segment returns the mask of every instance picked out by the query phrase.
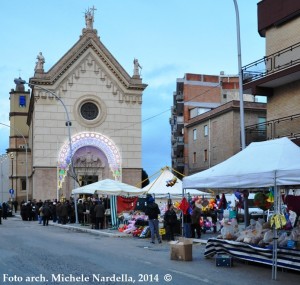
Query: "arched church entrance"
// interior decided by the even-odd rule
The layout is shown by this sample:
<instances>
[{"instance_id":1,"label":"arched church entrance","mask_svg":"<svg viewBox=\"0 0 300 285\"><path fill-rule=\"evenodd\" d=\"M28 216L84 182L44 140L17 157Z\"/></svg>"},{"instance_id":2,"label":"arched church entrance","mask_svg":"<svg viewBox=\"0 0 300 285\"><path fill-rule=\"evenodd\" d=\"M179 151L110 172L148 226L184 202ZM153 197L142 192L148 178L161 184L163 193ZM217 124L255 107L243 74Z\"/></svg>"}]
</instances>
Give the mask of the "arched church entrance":
<instances>
[{"instance_id":1,"label":"arched church entrance","mask_svg":"<svg viewBox=\"0 0 300 285\"><path fill-rule=\"evenodd\" d=\"M73 163L74 169L79 181L79 186L84 186L96 182L105 178L111 178L109 170L109 166L107 158L101 149L91 145L87 145L82 147L75 152L73 156Z\"/></svg>"},{"instance_id":2,"label":"arched church entrance","mask_svg":"<svg viewBox=\"0 0 300 285\"><path fill-rule=\"evenodd\" d=\"M62 188L62 185L67 174L67 172L71 164L71 158L73 161L74 170L79 181L79 187L88 184L107 178L118 180L121 181L121 157L118 148L112 140L102 134L94 132L82 132L72 136L71 140L72 146L67 142L63 145L59 153L58 162L59 171L58 188Z\"/></svg>"}]
</instances>

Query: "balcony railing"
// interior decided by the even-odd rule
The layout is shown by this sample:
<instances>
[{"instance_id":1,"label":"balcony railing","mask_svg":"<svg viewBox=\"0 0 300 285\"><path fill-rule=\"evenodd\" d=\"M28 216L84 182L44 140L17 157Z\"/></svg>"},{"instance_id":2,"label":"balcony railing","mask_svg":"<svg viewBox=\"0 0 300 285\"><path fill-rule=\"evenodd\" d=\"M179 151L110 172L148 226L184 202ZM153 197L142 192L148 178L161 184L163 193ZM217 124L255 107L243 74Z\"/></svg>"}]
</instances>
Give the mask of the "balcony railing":
<instances>
[{"instance_id":1,"label":"balcony railing","mask_svg":"<svg viewBox=\"0 0 300 285\"><path fill-rule=\"evenodd\" d=\"M182 93L180 91L176 96L176 100L178 101L182 101L184 98Z\"/></svg>"},{"instance_id":2,"label":"balcony railing","mask_svg":"<svg viewBox=\"0 0 300 285\"><path fill-rule=\"evenodd\" d=\"M245 127L246 141L247 146L252 142L263 141L283 137L287 137L292 139L296 139L300 138L300 114L290 115L292 116L283 117L279 118L262 123L258 124L252 125Z\"/></svg>"},{"instance_id":3,"label":"balcony railing","mask_svg":"<svg viewBox=\"0 0 300 285\"><path fill-rule=\"evenodd\" d=\"M289 47L272 54L247 65L242 68L243 80L243 84L251 82L261 78L272 74L287 68L291 67L300 63L300 42Z\"/></svg>"}]
</instances>

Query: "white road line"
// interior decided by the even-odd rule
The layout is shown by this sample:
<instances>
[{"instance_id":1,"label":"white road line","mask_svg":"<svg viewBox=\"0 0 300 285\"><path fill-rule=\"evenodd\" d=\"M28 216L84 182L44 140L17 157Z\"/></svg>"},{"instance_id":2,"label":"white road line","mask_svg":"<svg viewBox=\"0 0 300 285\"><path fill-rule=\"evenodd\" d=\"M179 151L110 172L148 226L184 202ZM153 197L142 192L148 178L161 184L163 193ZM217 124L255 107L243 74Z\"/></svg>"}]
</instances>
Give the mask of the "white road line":
<instances>
[{"instance_id":1,"label":"white road line","mask_svg":"<svg viewBox=\"0 0 300 285\"><path fill-rule=\"evenodd\" d=\"M177 274L182 275L189 278L204 282L209 284L213 284L214 283L209 280L205 278L206 279L203 279L197 276L190 274L184 272L171 269L168 269L172 272Z\"/></svg>"}]
</instances>

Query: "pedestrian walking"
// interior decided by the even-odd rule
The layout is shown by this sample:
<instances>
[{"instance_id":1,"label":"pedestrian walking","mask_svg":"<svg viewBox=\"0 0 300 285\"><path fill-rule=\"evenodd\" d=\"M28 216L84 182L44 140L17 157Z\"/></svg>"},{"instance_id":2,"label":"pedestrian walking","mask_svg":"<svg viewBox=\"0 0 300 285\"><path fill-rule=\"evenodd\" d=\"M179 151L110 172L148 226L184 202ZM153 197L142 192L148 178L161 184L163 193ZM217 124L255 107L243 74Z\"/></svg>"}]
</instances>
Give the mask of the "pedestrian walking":
<instances>
[{"instance_id":1,"label":"pedestrian walking","mask_svg":"<svg viewBox=\"0 0 300 285\"><path fill-rule=\"evenodd\" d=\"M151 243L155 244L155 236L157 237L158 243L161 243L161 238L159 234L159 224L158 215L160 214L160 210L158 206L154 201L154 199L151 195L148 199L148 201L145 213L148 217L148 220L151 233Z\"/></svg>"}]
</instances>

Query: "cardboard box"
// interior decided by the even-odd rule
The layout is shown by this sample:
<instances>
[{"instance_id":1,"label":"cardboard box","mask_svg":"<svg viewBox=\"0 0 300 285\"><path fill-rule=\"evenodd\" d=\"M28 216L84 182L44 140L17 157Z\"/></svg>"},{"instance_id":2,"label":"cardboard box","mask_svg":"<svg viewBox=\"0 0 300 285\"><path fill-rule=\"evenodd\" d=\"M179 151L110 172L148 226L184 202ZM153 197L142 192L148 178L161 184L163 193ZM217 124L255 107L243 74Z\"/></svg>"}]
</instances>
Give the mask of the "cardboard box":
<instances>
[{"instance_id":1,"label":"cardboard box","mask_svg":"<svg viewBox=\"0 0 300 285\"><path fill-rule=\"evenodd\" d=\"M224 254L218 254L216 257L216 266L219 267L232 267L233 264L232 257L228 255Z\"/></svg>"},{"instance_id":2,"label":"cardboard box","mask_svg":"<svg viewBox=\"0 0 300 285\"><path fill-rule=\"evenodd\" d=\"M192 261L192 249L193 241L192 239L184 238L179 238L179 240L177 241L172 241L168 244L170 244L170 259L173 260L188 261Z\"/></svg>"}]
</instances>

